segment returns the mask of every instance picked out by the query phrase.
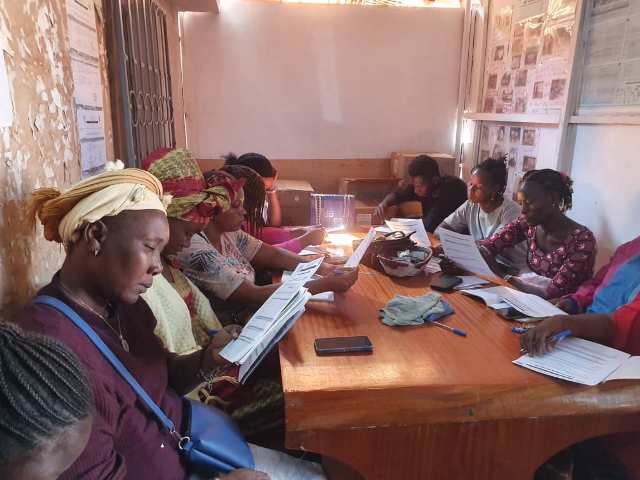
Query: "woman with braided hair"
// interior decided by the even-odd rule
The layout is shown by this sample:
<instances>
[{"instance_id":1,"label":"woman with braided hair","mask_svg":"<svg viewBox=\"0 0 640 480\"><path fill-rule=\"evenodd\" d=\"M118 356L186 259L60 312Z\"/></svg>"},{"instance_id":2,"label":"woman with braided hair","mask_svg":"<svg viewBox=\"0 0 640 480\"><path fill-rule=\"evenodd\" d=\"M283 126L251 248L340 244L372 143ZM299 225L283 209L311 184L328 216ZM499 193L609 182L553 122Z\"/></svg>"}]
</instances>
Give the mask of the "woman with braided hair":
<instances>
[{"instance_id":1,"label":"woman with braided hair","mask_svg":"<svg viewBox=\"0 0 640 480\"><path fill-rule=\"evenodd\" d=\"M481 250L486 257L490 259L504 250L523 241L527 241L527 262L531 271L537 275L535 282L513 277L510 282L520 290L538 295L544 298L555 298L575 292L580 285L592 277L596 251L596 241L592 232L586 227L577 223L564 214L572 205L573 182L566 174L550 169L530 170L524 176L517 196L522 208L522 216L507 225L489 238L480 242Z\"/></svg>"},{"instance_id":2,"label":"woman with braided hair","mask_svg":"<svg viewBox=\"0 0 640 480\"><path fill-rule=\"evenodd\" d=\"M36 334L23 332L16 324L0 322L0 446L0 478L19 480L54 480L67 470L83 451L89 439L92 427L93 411L93 395L88 379L77 357L59 342L51 338Z\"/></svg>"},{"instance_id":3,"label":"woman with braided hair","mask_svg":"<svg viewBox=\"0 0 640 480\"><path fill-rule=\"evenodd\" d=\"M468 185L468 199L441 223L435 231L437 236L441 230L448 230L470 235L477 241L486 239L501 229L505 225L518 218L521 212L520 206L512 200L504 197L508 176L506 157L500 158L489 158L480 163L472 170ZM518 270L526 269L526 242L522 242L515 247L507 249L500 255L499 262L509 267L513 267Z\"/></svg>"},{"instance_id":4,"label":"woman with braided hair","mask_svg":"<svg viewBox=\"0 0 640 480\"><path fill-rule=\"evenodd\" d=\"M270 162L264 155L257 153L247 153L238 157L232 153L224 156L225 163L221 170L229 173L238 179L242 178L246 181L244 206L247 211L247 232L265 243L289 250L294 253L298 253L307 246L321 244L325 236L325 231L322 227L280 228L282 215L276 187L277 172Z\"/></svg>"},{"instance_id":5,"label":"woman with braided hair","mask_svg":"<svg viewBox=\"0 0 640 480\"><path fill-rule=\"evenodd\" d=\"M310 245L318 245L323 242L325 235L325 229L317 227L306 227L294 229L287 229L268 226L264 226L263 213L266 207L265 203L265 186L264 179L249 166L231 164L223 166L220 170L228 173L236 178L245 180L244 190L245 196L243 206L247 213L246 220L243 230L262 241L279 248L283 248L297 254L304 248Z\"/></svg>"}]
</instances>

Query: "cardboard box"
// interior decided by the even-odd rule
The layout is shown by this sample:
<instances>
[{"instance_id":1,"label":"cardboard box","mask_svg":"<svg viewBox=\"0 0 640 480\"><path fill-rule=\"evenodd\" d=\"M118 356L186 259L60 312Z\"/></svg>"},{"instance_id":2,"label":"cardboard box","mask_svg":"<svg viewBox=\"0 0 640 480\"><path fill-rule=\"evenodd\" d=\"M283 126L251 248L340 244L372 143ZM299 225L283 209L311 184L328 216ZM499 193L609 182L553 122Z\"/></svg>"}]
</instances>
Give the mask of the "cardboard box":
<instances>
[{"instance_id":1,"label":"cardboard box","mask_svg":"<svg viewBox=\"0 0 640 480\"><path fill-rule=\"evenodd\" d=\"M278 179L276 185L278 198L282 209L282 224L287 226L296 225L308 225L310 220L310 195L314 190L310 183L306 181Z\"/></svg>"},{"instance_id":2,"label":"cardboard box","mask_svg":"<svg viewBox=\"0 0 640 480\"><path fill-rule=\"evenodd\" d=\"M397 178L349 178L341 177L339 180L339 194L354 194L357 198L360 194L364 194L368 196L373 196L375 195L383 197L390 192L395 190L399 183Z\"/></svg>"},{"instance_id":3,"label":"cardboard box","mask_svg":"<svg viewBox=\"0 0 640 480\"><path fill-rule=\"evenodd\" d=\"M391 172L393 177L402 179L407 177L408 164L415 158L420 155L428 155L436 160L439 166L441 175L447 175L458 176L455 157L447 154L439 153L417 152L393 152L390 157L391 161Z\"/></svg>"}]
</instances>

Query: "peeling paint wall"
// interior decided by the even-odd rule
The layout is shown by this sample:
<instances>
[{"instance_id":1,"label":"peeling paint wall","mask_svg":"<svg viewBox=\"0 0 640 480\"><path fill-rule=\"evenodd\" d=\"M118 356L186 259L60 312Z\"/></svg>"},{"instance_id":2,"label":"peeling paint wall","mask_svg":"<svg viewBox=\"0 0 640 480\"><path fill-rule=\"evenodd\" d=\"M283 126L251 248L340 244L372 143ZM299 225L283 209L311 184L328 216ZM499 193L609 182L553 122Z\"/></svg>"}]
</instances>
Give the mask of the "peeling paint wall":
<instances>
[{"instance_id":1,"label":"peeling paint wall","mask_svg":"<svg viewBox=\"0 0 640 480\"><path fill-rule=\"evenodd\" d=\"M80 177L79 153L73 97L73 86L68 48L66 10L64 0L0 0L0 47L4 36L5 55L14 109L14 122L11 128L0 128L0 318L7 318L30 298L36 289L48 282L61 263L64 255L61 247L42 238L41 228L33 232L24 211L30 192L34 189L43 186L67 187ZM113 147L108 92L105 88L104 96L107 152L109 160L113 155ZM103 85L107 86L105 44L103 37L100 41L103 77ZM96 0L99 33L104 32L101 0Z\"/></svg>"}]
</instances>

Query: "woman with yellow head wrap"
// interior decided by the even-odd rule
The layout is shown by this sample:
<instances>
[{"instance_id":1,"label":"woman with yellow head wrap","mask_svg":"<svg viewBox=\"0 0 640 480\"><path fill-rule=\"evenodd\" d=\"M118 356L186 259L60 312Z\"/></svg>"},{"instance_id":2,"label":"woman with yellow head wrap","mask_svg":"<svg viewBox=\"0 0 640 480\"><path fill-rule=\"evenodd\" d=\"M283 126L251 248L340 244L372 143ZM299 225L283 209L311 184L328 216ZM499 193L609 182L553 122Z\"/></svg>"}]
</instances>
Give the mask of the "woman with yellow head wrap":
<instances>
[{"instance_id":1,"label":"woman with yellow head wrap","mask_svg":"<svg viewBox=\"0 0 640 480\"><path fill-rule=\"evenodd\" d=\"M162 270L161 253L169 239L169 229L163 201L163 188L158 179L143 170L127 169L102 174L80 182L64 192L49 188L35 191L30 211L42 221L46 238L64 244L67 254L61 269L50 283L39 292L65 302L85 321L119 359L145 390L179 428L183 425L183 395L200 384L203 378L229 366L218 354L221 346L211 345L187 355L171 355L154 334L156 318L141 297ZM186 478L187 474L171 436L137 398L134 392L88 338L66 317L50 306L33 304L26 307L17 322L25 329L51 336L61 341L81 359L89 376L96 404L92 432L85 450L60 478L142 478L167 479Z\"/></svg>"}]
</instances>

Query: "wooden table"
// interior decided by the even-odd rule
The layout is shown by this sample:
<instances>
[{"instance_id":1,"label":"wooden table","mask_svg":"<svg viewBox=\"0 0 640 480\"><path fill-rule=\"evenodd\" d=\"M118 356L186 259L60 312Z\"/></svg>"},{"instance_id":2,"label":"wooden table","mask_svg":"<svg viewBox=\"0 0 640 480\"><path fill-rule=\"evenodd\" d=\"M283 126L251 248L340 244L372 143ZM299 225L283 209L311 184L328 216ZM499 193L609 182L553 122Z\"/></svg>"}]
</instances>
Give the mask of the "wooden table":
<instances>
[{"instance_id":1,"label":"wooden table","mask_svg":"<svg viewBox=\"0 0 640 480\"><path fill-rule=\"evenodd\" d=\"M615 432L640 430L640 383L615 381L595 387L584 387L534 373L510 363L519 355L518 335L511 333L512 324L498 317L489 308L459 293L445 294L445 298L457 312L445 321L467 331L468 337L462 338L434 326L393 328L383 325L378 318L378 310L397 293L416 296L429 292L429 275L405 279L393 279L361 265L358 283L347 294L337 295L334 305L312 305L280 344L280 356L286 408L286 444L288 448L313 451L351 466L367 479L466 479L531 479L536 468L556 452L580 440ZM316 337L367 335L375 346L372 355L319 357L315 353L313 344ZM348 478L342 473L331 478Z\"/></svg>"}]
</instances>

